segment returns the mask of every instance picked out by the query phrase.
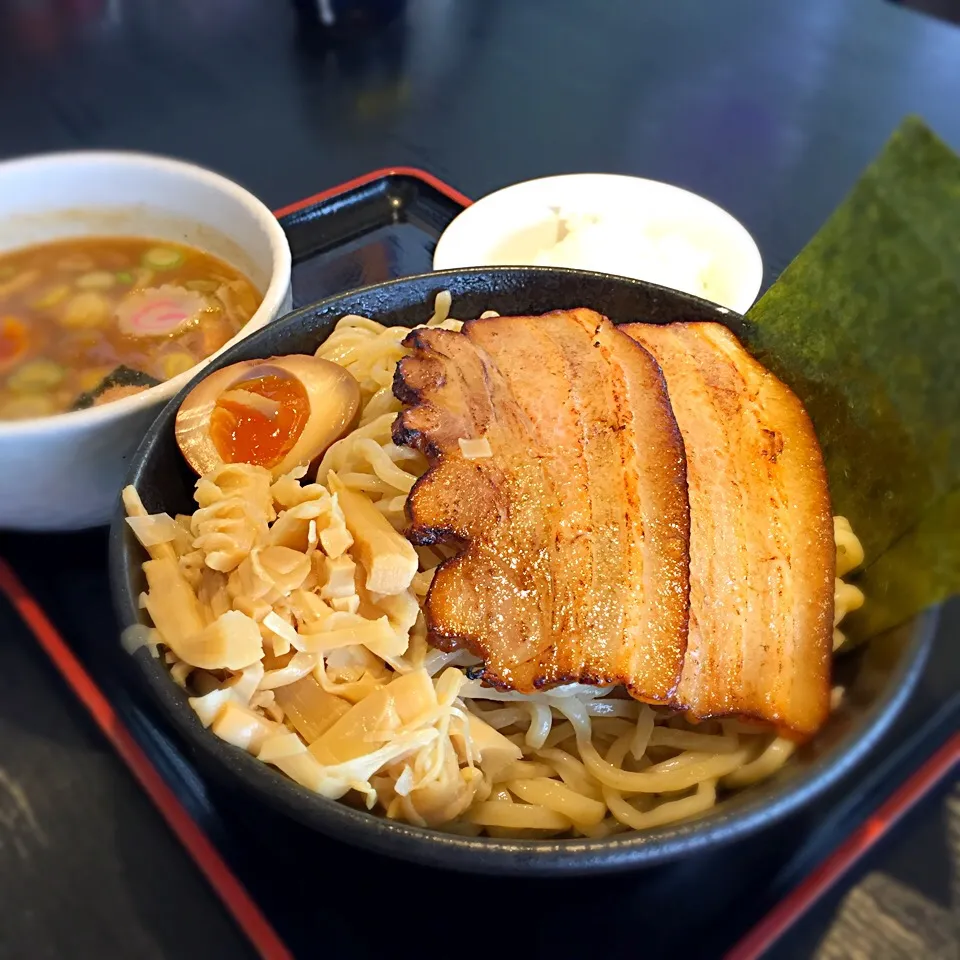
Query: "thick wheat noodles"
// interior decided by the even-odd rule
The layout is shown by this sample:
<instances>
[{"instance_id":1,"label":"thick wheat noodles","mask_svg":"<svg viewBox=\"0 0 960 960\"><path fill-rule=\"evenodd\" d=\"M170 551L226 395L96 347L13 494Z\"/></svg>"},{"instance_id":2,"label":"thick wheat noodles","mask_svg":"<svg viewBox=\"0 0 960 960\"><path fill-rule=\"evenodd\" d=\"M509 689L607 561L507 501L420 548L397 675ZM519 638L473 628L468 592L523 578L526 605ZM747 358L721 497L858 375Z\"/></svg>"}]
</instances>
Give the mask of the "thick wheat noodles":
<instances>
[{"instance_id":1,"label":"thick wheat noodles","mask_svg":"<svg viewBox=\"0 0 960 960\"><path fill-rule=\"evenodd\" d=\"M272 483L266 471L243 465L227 466L198 482L198 511L191 517L148 517L131 487L124 493L132 525L152 556L144 604L156 623L148 642L162 645L175 679L188 688L197 715L219 736L253 753L315 792L378 808L390 817L471 835L542 837L565 835L599 837L627 829L645 829L703 814L723 791L742 788L774 774L793 753L793 742L734 720L690 724L673 712L632 701L622 690L573 685L530 696L492 690L469 678L471 659L465 652L445 653L429 648L421 606L435 569L451 551L418 546L416 573L400 593L383 597L365 589L359 548L348 531L351 494L370 502L397 532L403 529L405 497L428 465L419 453L391 442L391 426L400 406L391 391L407 327L385 327L365 317L345 316L316 354L349 368L361 385L363 404L359 427L326 451L314 484L301 484L302 470ZM862 550L847 521L837 517L838 577L862 562ZM836 623L864 600L856 587L836 580ZM461 323L449 317L450 296L440 293L428 325L458 330ZM199 611L188 625L169 614L174 604Z\"/></svg>"}]
</instances>

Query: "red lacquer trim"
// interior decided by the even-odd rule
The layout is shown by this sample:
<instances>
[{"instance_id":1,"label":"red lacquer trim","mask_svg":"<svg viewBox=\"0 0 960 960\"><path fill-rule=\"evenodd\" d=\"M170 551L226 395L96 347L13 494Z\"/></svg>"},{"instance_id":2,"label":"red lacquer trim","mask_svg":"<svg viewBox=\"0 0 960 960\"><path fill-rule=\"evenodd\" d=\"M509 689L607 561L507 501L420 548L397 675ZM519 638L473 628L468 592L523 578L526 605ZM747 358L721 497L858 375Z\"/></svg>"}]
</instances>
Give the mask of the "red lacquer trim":
<instances>
[{"instance_id":1,"label":"red lacquer trim","mask_svg":"<svg viewBox=\"0 0 960 960\"><path fill-rule=\"evenodd\" d=\"M472 201L466 196L433 175L419 168L399 166L385 168L373 171L341 184L327 189L304 199L276 210L274 214L278 219L294 213L332 197L391 175L409 176L423 181L456 203L465 207L471 205Z\"/></svg>"},{"instance_id":2,"label":"red lacquer trim","mask_svg":"<svg viewBox=\"0 0 960 960\"><path fill-rule=\"evenodd\" d=\"M198 826L187 813L120 720L108 701L80 664L36 602L7 564L0 558L0 586L40 644L149 796L264 960L293 960L292 955ZM724 960L756 960L833 885L960 762L960 734L955 734L863 825L724 956ZM273 211L278 219L390 175L409 176L423 181L464 208L473 201L429 172L414 167L389 167L370 172Z\"/></svg>"},{"instance_id":3,"label":"red lacquer trim","mask_svg":"<svg viewBox=\"0 0 960 960\"><path fill-rule=\"evenodd\" d=\"M207 837L183 807L124 725L109 702L71 651L41 608L6 562L0 559L0 587L50 659L153 802L188 854L216 892L227 910L249 939L263 960L293 960L293 957L246 890L230 870Z\"/></svg>"},{"instance_id":4,"label":"red lacquer trim","mask_svg":"<svg viewBox=\"0 0 960 960\"><path fill-rule=\"evenodd\" d=\"M926 795L951 772L960 761L960 734L955 734L863 824L771 911L738 943L726 954L724 960L757 960L859 860L883 837Z\"/></svg>"}]
</instances>

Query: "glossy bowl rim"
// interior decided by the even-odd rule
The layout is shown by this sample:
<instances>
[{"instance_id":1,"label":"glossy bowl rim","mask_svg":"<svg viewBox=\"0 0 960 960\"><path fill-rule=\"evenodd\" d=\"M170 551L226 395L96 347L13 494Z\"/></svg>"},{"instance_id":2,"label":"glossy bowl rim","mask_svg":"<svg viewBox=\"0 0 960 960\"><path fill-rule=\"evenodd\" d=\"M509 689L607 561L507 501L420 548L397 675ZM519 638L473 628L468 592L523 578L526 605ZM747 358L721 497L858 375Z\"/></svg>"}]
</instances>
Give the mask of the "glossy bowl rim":
<instances>
[{"instance_id":1,"label":"glossy bowl rim","mask_svg":"<svg viewBox=\"0 0 960 960\"><path fill-rule=\"evenodd\" d=\"M571 875L613 872L656 865L740 839L795 812L831 787L859 763L886 732L911 693L923 669L936 632L940 613L938 606L919 615L912 624L912 635L883 691L851 729L843 733L832 746L791 779L740 799L732 810L720 803L703 817L642 831L633 831L600 839L544 840L509 840L486 837L468 838L394 821L309 792L270 766L220 740L201 725L171 678L144 647L131 656L134 672L173 727L217 772L211 779L239 781L258 801L309 828L358 847L423 865L473 873L507 876ZM252 334L251 338L275 336L309 315L329 310L339 301L418 283L442 284L444 277L488 278L492 274L574 275L647 289L717 313L718 323L741 318L735 312L687 294L643 281L566 268L508 267L454 269L415 275L351 290L300 308ZM121 503L110 528L109 574L114 604L119 623L140 622L137 596L129 589L126 553L129 541ZM170 402L148 431L132 460L126 483L137 484L146 458L179 402L193 387L192 381ZM234 362L233 353L252 347L248 337L216 360L217 367Z\"/></svg>"}]
</instances>

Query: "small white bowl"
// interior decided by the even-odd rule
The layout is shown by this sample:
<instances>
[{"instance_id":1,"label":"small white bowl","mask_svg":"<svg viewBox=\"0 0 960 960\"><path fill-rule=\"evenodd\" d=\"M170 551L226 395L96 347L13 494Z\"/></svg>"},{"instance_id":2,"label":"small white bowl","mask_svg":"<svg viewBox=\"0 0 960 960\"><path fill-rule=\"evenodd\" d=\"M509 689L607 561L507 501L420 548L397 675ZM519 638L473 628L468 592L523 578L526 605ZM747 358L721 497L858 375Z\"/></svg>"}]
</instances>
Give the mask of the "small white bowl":
<instances>
[{"instance_id":1,"label":"small white bowl","mask_svg":"<svg viewBox=\"0 0 960 960\"><path fill-rule=\"evenodd\" d=\"M272 213L250 193L224 177L185 162L135 153L90 151L34 156L0 163L0 251L73 236L118 235L153 237L192 245L222 258L247 275L264 295L260 308L228 344L187 372L146 391L94 408L23 421L0 421L0 529L35 530L75 530L103 524L110 520L131 456L162 405L216 355L291 308L291 255L285 234Z\"/></svg>"},{"instance_id":2,"label":"small white bowl","mask_svg":"<svg viewBox=\"0 0 960 960\"><path fill-rule=\"evenodd\" d=\"M629 176L602 174L573 174L543 178L511 185L478 200L452 221L438 241L433 260L434 270L462 267L541 264L574 267L627 276L685 290L743 314L753 302L762 284L763 265L759 249L748 231L726 211L699 195L665 183ZM587 228L592 239L572 247L568 241L557 253L562 259L537 259L562 239L564 219L582 222L585 217L597 222Z\"/></svg>"}]
</instances>

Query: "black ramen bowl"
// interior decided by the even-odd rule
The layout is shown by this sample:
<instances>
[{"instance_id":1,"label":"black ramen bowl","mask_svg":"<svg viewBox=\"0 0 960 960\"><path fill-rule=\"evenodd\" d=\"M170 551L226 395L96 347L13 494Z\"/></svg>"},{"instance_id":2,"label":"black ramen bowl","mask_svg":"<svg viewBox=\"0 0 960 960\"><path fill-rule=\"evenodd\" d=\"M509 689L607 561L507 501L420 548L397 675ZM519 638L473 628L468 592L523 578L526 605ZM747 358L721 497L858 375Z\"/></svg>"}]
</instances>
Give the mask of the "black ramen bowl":
<instances>
[{"instance_id":1,"label":"black ramen bowl","mask_svg":"<svg viewBox=\"0 0 960 960\"><path fill-rule=\"evenodd\" d=\"M920 672L935 631L937 615L930 612L839 659L835 679L846 688L846 696L820 733L771 779L724 798L712 811L696 819L646 831L619 834L605 839L529 841L460 837L397 822L312 794L271 767L205 731L161 661L142 648L133 653L132 675L190 746L198 767L206 776L288 815L308 828L381 853L429 865L490 874L569 874L617 870L657 864L738 839L774 822L807 803L851 770L873 747L905 701ZM277 320L218 357L207 372L239 361L292 353L314 353L344 314L361 314L388 325L414 326L430 317L434 295L446 289L453 295L452 315L464 320L488 310L515 315L586 306L609 316L615 322L717 321L739 331L744 318L699 299L647 283L577 271L546 268L487 268L439 272L380 284L323 301ZM164 408L137 451L128 481L136 486L149 512L192 513L195 477L182 458L174 437L174 418L179 405L198 377ZM146 556L118 512L111 534L111 579L117 613L123 626L146 621L137 599L146 584L140 567Z\"/></svg>"}]
</instances>

